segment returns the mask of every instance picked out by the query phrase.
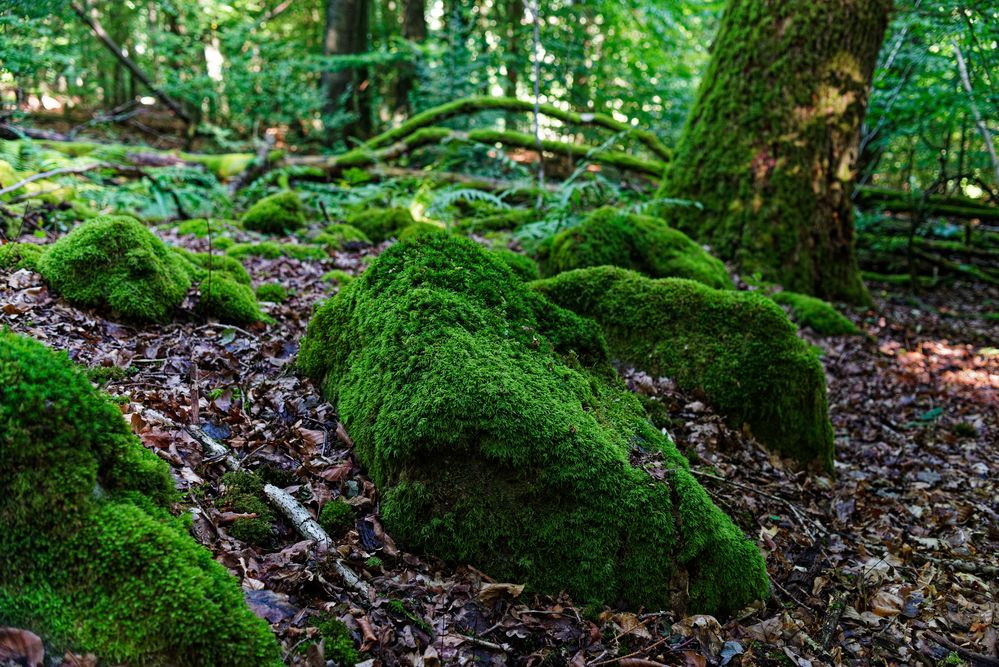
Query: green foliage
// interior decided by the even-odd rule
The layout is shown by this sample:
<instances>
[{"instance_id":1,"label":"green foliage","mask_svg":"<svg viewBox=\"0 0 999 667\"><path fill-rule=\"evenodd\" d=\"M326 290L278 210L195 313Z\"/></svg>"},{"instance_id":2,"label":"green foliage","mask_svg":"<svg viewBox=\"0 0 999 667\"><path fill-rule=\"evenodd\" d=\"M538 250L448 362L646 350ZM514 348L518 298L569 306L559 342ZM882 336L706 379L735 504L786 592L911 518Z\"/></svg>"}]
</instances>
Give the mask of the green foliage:
<instances>
[{"instance_id":1,"label":"green foliage","mask_svg":"<svg viewBox=\"0 0 999 667\"><path fill-rule=\"evenodd\" d=\"M506 265L470 240L437 233L391 246L362 274L316 311L300 350L298 366L324 389L354 440L357 457L379 488L385 525L400 543L455 561L472 563L500 580L525 581L538 591L568 591L579 600L618 600L658 608L671 604L709 613L725 613L765 594L768 586L762 558L694 480L673 444L647 421L638 399L625 390L609 363L604 342L594 324L554 305L527 289ZM661 483L629 463L632 448L661 452L668 473ZM680 594L670 584L688 576Z\"/></svg>"},{"instance_id":2,"label":"green foliage","mask_svg":"<svg viewBox=\"0 0 999 667\"><path fill-rule=\"evenodd\" d=\"M288 296L287 292L281 284L276 282L260 284L256 290L256 295L259 300L276 303L280 303L286 300Z\"/></svg>"},{"instance_id":3,"label":"green foliage","mask_svg":"<svg viewBox=\"0 0 999 667\"><path fill-rule=\"evenodd\" d=\"M647 216L626 213L606 207L593 212L582 224L560 233L541 249L540 260L543 273L548 276L578 268L608 265L635 270L654 278L667 277L688 278L719 289L732 288L731 280L722 262L712 256L683 233L669 227L663 221Z\"/></svg>"},{"instance_id":4,"label":"green foliage","mask_svg":"<svg viewBox=\"0 0 999 667\"><path fill-rule=\"evenodd\" d=\"M495 248L490 251L493 256L497 258L509 267L517 277L526 282L538 279L540 277L537 263L529 257L505 248Z\"/></svg>"},{"instance_id":5,"label":"green foliage","mask_svg":"<svg viewBox=\"0 0 999 667\"><path fill-rule=\"evenodd\" d=\"M408 209L398 208L374 208L348 216L346 223L360 230L374 243L380 243L393 236L398 232L414 223L414 219Z\"/></svg>"},{"instance_id":6,"label":"green foliage","mask_svg":"<svg viewBox=\"0 0 999 667\"><path fill-rule=\"evenodd\" d=\"M296 229L304 225L305 221L301 200L295 192L287 190L263 198L257 202L244 213L241 222L246 229L268 233L279 234Z\"/></svg>"},{"instance_id":7,"label":"green foliage","mask_svg":"<svg viewBox=\"0 0 999 667\"><path fill-rule=\"evenodd\" d=\"M343 667L353 667L361 658L360 654L356 649L349 630L346 625L332 614L325 614L310 619L310 624L318 630L320 638L324 641L325 657L332 660Z\"/></svg>"},{"instance_id":8,"label":"green foliage","mask_svg":"<svg viewBox=\"0 0 999 667\"><path fill-rule=\"evenodd\" d=\"M161 322L169 320L192 283L183 259L134 218L122 216L103 216L83 223L53 244L38 261L38 270L52 287L71 303L102 309L112 316L135 322Z\"/></svg>"},{"instance_id":9,"label":"green foliage","mask_svg":"<svg viewBox=\"0 0 999 667\"><path fill-rule=\"evenodd\" d=\"M336 537L341 536L354 526L354 509L348 504L341 500L330 500L325 503L320 511L318 520L323 529L332 536Z\"/></svg>"},{"instance_id":10,"label":"green foliage","mask_svg":"<svg viewBox=\"0 0 999 667\"><path fill-rule=\"evenodd\" d=\"M43 246L27 243L10 243L0 246L0 269L15 270L24 269L37 270L38 263L45 250Z\"/></svg>"},{"instance_id":11,"label":"green foliage","mask_svg":"<svg viewBox=\"0 0 999 667\"><path fill-rule=\"evenodd\" d=\"M459 220L454 227L458 230L464 232L481 232L504 230L514 230L525 224L539 220L542 216L539 212L533 209L510 209L503 212L481 217L469 217Z\"/></svg>"},{"instance_id":12,"label":"green foliage","mask_svg":"<svg viewBox=\"0 0 999 667\"><path fill-rule=\"evenodd\" d=\"M829 303L811 296L785 291L780 291L770 297L779 304L789 307L791 312L791 319L803 327L808 327L817 333L823 335L854 335L859 333L857 327L848 319L839 312Z\"/></svg>"},{"instance_id":13,"label":"green foliage","mask_svg":"<svg viewBox=\"0 0 999 667\"><path fill-rule=\"evenodd\" d=\"M237 583L187 532L188 521L170 516L167 508L178 499L167 465L132 436L117 407L91 387L83 373L62 353L53 353L37 342L6 332L0 334L0 491L0 623L37 631L57 651L93 652L110 663L156 665L281 665L280 650L265 623L249 612Z\"/></svg>"},{"instance_id":14,"label":"green foliage","mask_svg":"<svg viewBox=\"0 0 999 667\"><path fill-rule=\"evenodd\" d=\"M620 268L606 266L567 272L533 284L534 288L559 305L600 323L615 358L658 376L673 377L681 388L704 395L735 428L748 424L756 438L769 447L800 462L831 471L833 459L833 431L828 416L824 372L814 349L796 336L796 329L779 306L760 293L716 290L690 280L671 278L654 280Z\"/></svg>"},{"instance_id":15,"label":"green foliage","mask_svg":"<svg viewBox=\"0 0 999 667\"><path fill-rule=\"evenodd\" d=\"M214 318L221 322L242 325L260 321L264 318L253 290L249 285L240 283L223 273L209 275L199 283L198 287L199 299L197 307L198 312L204 316Z\"/></svg>"},{"instance_id":16,"label":"green foliage","mask_svg":"<svg viewBox=\"0 0 999 667\"><path fill-rule=\"evenodd\" d=\"M364 246L371 245L371 241L364 232L348 224L335 224L329 226L313 240L329 249L342 251Z\"/></svg>"},{"instance_id":17,"label":"green foliage","mask_svg":"<svg viewBox=\"0 0 999 667\"><path fill-rule=\"evenodd\" d=\"M220 506L229 511L242 514L256 514L254 518L238 518L230 525L228 532L235 538L254 545L266 548L272 545L274 540L272 527L276 518L267 501L263 490L265 483L257 473L247 471L227 472L222 480L226 490L219 500Z\"/></svg>"}]
</instances>

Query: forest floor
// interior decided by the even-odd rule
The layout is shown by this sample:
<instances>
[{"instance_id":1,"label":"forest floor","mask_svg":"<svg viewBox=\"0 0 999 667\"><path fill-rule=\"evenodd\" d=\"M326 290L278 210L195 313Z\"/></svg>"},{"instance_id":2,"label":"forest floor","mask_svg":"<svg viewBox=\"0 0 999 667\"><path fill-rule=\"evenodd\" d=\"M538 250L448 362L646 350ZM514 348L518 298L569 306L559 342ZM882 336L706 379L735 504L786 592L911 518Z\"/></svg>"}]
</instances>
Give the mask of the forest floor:
<instances>
[{"instance_id":1,"label":"forest floor","mask_svg":"<svg viewBox=\"0 0 999 667\"><path fill-rule=\"evenodd\" d=\"M819 338L802 333L823 350L837 442L835 477L798 473L742 433L729 429L708 406L663 380L624 370L630 388L661 400L671 415L670 434L693 461L698 477L715 499L764 550L773 584L772 598L733 619L577 608L567 599L522 593L517 582L495 582L473 568L402 552L380 526L377 491L357 467L332 409L309 382L295 376L294 357L314 305L336 289L320 277L335 267L356 274L378 248L336 255L322 262L252 259L245 263L256 283L278 281L293 294L285 303L263 305L277 323L245 329L188 320L134 329L70 306L49 292L37 273L0 271L0 324L62 350L80 363L130 369L125 378L108 382L107 391L126 398L121 409L143 442L170 463L195 517L193 532L241 581L254 610L273 624L290 664L325 665L330 657L309 644L316 631L309 619L330 612L346 622L368 665L547 665L647 667L662 665L976 664L999 665L999 483L999 324L982 316L987 303L999 304L999 290L964 283L918 294L874 284L875 307L852 316L866 336ZM244 467L268 466L285 471L289 489L313 512L328 499L341 496L357 509L357 523L329 554L319 555L286 524L278 523L271 548L250 547L226 533L233 516L218 504L222 470L179 425L190 423L195 399L203 428L235 451ZM368 596L345 584L332 566L335 559L351 568L370 586ZM165 240L204 252L208 241L164 232Z\"/></svg>"}]
</instances>

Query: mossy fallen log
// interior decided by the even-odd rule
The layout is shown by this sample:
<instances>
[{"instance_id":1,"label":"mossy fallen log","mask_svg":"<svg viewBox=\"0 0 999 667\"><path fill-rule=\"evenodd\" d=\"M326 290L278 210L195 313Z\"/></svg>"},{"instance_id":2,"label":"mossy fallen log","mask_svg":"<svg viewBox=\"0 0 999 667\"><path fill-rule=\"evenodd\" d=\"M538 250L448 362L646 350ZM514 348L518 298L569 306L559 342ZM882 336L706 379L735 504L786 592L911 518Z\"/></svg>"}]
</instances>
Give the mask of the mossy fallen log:
<instances>
[{"instance_id":1,"label":"mossy fallen log","mask_svg":"<svg viewBox=\"0 0 999 667\"><path fill-rule=\"evenodd\" d=\"M665 222L652 217L624 212L610 207L605 207L592 213L578 226L563 231L541 246L539 257L542 273L547 276L575 269L606 265L611 265L634 270L654 278L669 277L688 278L719 289L732 289L732 283L724 264L706 251L682 232L671 228Z\"/></svg>"},{"instance_id":2,"label":"mossy fallen log","mask_svg":"<svg viewBox=\"0 0 999 667\"><path fill-rule=\"evenodd\" d=\"M605 343L595 326L528 290L503 262L470 240L446 234L432 234L394 245L315 313L297 362L332 401L355 444L356 456L379 488L383 520L397 542L452 561L472 563L494 577L550 593L568 591L578 601L622 602L657 609L669 606L716 614L729 613L766 594L768 583L761 554L714 504L688 471L688 464L670 440L650 424L636 396L626 391L607 360ZM633 466L629 457L638 451L657 452L663 463L660 478Z\"/></svg>"},{"instance_id":3,"label":"mossy fallen log","mask_svg":"<svg viewBox=\"0 0 999 667\"><path fill-rule=\"evenodd\" d=\"M109 664L162 665L276 666L282 664L279 646L263 620L256 618L245 604L238 582L188 535L188 521L171 515L168 508L179 499L166 464L133 437L116 406L95 390L65 354L52 352L41 344L9 332L0 333L0 497L0 624L33 629L59 651L93 652Z\"/></svg>"},{"instance_id":4,"label":"mossy fallen log","mask_svg":"<svg viewBox=\"0 0 999 667\"><path fill-rule=\"evenodd\" d=\"M999 222L999 206L993 206L976 199L952 195L929 195L924 197L903 191L869 186L858 187L854 199L855 203L864 208L878 208L895 212L913 213L920 212L924 214L965 219L979 219L985 222Z\"/></svg>"},{"instance_id":5,"label":"mossy fallen log","mask_svg":"<svg viewBox=\"0 0 999 667\"><path fill-rule=\"evenodd\" d=\"M453 101L418 113L397 127L382 133L367 141L366 146L371 149L389 145L422 128L434 125L454 117L489 111L516 111L533 114L535 107L535 102L508 97L474 96ZM669 161L671 152L653 132L636 128L627 122L617 120L605 114L597 113L583 113L562 109L550 104L539 104L538 108L539 114L573 125L593 125L635 137L660 160Z\"/></svg>"},{"instance_id":6,"label":"mossy fallen log","mask_svg":"<svg viewBox=\"0 0 999 667\"><path fill-rule=\"evenodd\" d=\"M682 389L700 393L735 427L747 426L764 445L805 465L831 471L833 459L833 431L829 420L824 373L815 349L797 337L796 329L779 306L761 293L713 289L691 280L669 278L654 280L624 269L608 266L570 271L532 284L533 288L558 305L599 322L614 357L655 375L672 377Z\"/></svg>"}]
</instances>

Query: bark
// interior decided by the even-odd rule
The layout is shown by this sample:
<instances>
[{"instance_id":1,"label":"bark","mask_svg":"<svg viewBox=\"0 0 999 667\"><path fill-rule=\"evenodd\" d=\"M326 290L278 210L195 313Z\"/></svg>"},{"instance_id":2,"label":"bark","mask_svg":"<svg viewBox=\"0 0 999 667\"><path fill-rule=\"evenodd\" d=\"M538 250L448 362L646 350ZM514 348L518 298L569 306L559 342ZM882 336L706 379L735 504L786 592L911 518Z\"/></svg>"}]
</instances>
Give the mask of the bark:
<instances>
[{"instance_id":1,"label":"bark","mask_svg":"<svg viewBox=\"0 0 999 667\"><path fill-rule=\"evenodd\" d=\"M887 24L892 0L786 0L728 0L714 52L661 192L666 196L700 201L704 210L675 208L670 211L679 227L712 245L716 254L737 264L742 273L757 273L788 288L835 300L863 303L869 299L859 274L853 249L854 229L851 200L860 130L868 99L871 77Z\"/></svg>"},{"instance_id":2,"label":"bark","mask_svg":"<svg viewBox=\"0 0 999 667\"><path fill-rule=\"evenodd\" d=\"M339 111L347 111L355 115L355 119L342 129L345 137L364 137L370 133L371 124L368 89L368 70L363 67L349 67L323 73L322 81L326 105L324 111L329 116ZM369 24L369 0L326 0L326 17L324 40L324 54L328 56L355 55L367 52Z\"/></svg>"},{"instance_id":3,"label":"bark","mask_svg":"<svg viewBox=\"0 0 999 667\"><path fill-rule=\"evenodd\" d=\"M74 11L104 45L133 76L137 79L178 116L188 123L192 120L190 116L179 102L175 101L154 85L147 75L127 56L123 52L121 48L110 36L97 17L92 15L78 0L74 0L72 7Z\"/></svg>"},{"instance_id":4,"label":"bark","mask_svg":"<svg viewBox=\"0 0 999 667\"><path fill-rule=\"evenodd\" d=\"M405 0L402 29L402 37L412 43L410 51L415 53L415 45L422 44L427 36L427 27L425 15L425 0ZM397 111L405 113L410 112L411 106L409 98L416 78L416 66L411 62L405 62L400 65L395 90L396 107Z\"/></svg>"}]
</instances>

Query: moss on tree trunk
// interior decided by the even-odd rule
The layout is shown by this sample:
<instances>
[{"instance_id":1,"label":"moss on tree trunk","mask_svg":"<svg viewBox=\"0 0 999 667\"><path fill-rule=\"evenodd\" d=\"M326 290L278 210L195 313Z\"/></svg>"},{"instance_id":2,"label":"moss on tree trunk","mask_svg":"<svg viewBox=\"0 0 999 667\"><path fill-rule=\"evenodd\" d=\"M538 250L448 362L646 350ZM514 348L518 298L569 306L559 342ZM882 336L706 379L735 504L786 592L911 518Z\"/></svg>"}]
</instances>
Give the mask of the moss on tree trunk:
<instances>
[{"instance_id":1,"label":"moss on tree trunk","mask_svg":"<svg viewBox=\"0 0 999 667\"><path fill-rule=\"evenodd\" d=\"M871 75L886 27L892 0L786 0L780 3L761 0L728 0L711 61L663 186L663 195L700 201L704 208L674 208L670 214L682 229L713 245L716 254L736 262L744 273L759 273L794 290L837 300L864 302L868 297L858 272L853 251L853 219L851 203L859 131L867 103Z\"/></svg>"}]
</instances>

